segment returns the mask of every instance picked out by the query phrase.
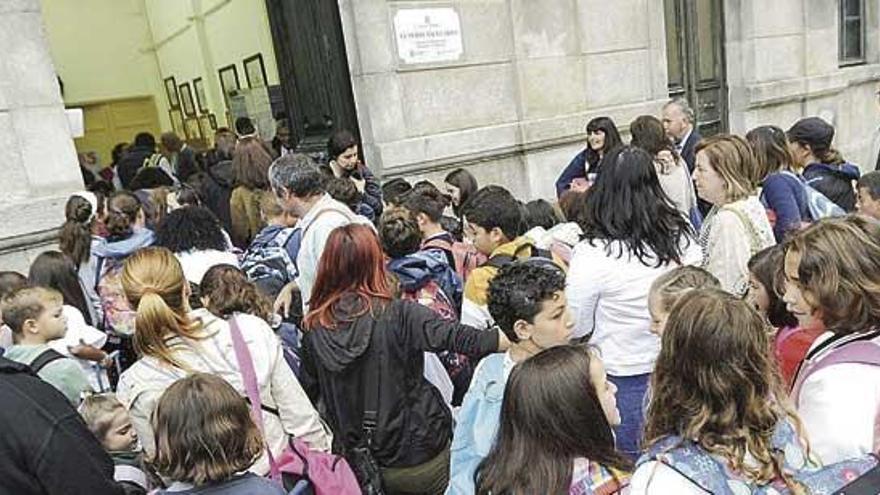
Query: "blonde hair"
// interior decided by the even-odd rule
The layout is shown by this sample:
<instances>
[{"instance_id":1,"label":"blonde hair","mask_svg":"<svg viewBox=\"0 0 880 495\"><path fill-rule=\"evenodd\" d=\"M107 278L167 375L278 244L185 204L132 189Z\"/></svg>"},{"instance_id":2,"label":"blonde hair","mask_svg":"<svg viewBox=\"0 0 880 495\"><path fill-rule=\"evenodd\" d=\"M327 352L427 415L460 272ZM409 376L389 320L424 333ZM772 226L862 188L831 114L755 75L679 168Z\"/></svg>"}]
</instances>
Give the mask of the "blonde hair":
<instances>
[{"instance_id":1,"label":"blonde hair","mask_svg":"<svg viewBox=\"0 0 880 495\"><path fill-rule=\"evenodd\" d=\"M152 423L156 448L150 462L159 474L174 481L188 482L198 486L208 483L224 481L237 473L248 469L259 457L263 450L263 441L260 431L252 420L248 404L235 389L220 377L203 373L196 373L172 384L162 395L152 417Z\"/></svg>"},{"instance_id":2,"label":"blonde hair","mask_svg":"<svg viewBox=\"0 0 880 495\"><path fill-rule=\"evenodd\" d=\"M113 393L106 393L104 394L94 394L86 397L81 404L79 408L79 412L88 428L102 444L103 443L113 422L113 419L119 410L126 411L124 406Z\"/></svg>"},{"instance_id":3,"label":"blonde hair","mask_svg":"<svg viewBox=\"0 0 880 495\"><path fill-rule=\"evenodd\" d=\"M780 421L790 421L809 457L809 449L800 420L785 400L786 395L772 355L770 337L763 319L748 303L719 289L691 290L674 305L668 321L652 380L653 395L646 417L645 435L646 445L651 445L669 436L692 440L705 451L723 458L732 470L759 484L766 484L777 478L783 479L793 493L803 493L783 470L784 454L773 446L774 433Z\"/></svg>"},{"instance_id":4,"label":"blonde hair","mask_svg":"<svg viewBox=\"0 0 880 495\"><path fill-rule=\"evenodd\" d=\"M763 178L759 176L759 172L754 153L747 141L736 135L720 134L703 140L696 146L696 153L705 153L712 168L721 176L725 183L725 190L728 200L733 201L740 200L753 194L757 186Z\"/></svg>"},{"instance_id":5,"label":"blonde hair","mask_svg":"<svg viewBox=\"0 0 880 495\"><path fill-rule=\"evenodd\" d=\"M688 292L695 289L720 288L720 282L714 275L699 267L684 265L668 271L656 278L650 288L649 295L658 301L663 311L668 312L681 297Z\"/></svg>"},{"instance_id":6,"label":"blonde hair","mask_svg":"<svg viewBox=\"0 0 880 495\"><path fill-rule=\"evenodd\" d=\"M50 303L63 303L63 297L61 293L54 289L43 287L22 287L11 292L4 297L0 303L0 314L2 314L2 320L12 331L16 335L21 335L24 324L27 320L37 320Z\"/></svg>"},{"instance_id":7,"label":"blonde hair","mask_svg":"<svg viewBox=\"0 0 880 495\"><path fill-rule=\"evenodd\" d=\"M184 292L187 284L180 264L174 255L168 249L159 247L149 247L136 252L126 259L122 273L122 285L127 299L137 311L135 325L134 347L139 354L154 357L171 365L182 368L187 368L176 359L167 342L169 336L180 336L192 339L200 338L198 331L201 326L199 321L191 321L187 315L188 307Z\"/></svg>"}]
</instances>

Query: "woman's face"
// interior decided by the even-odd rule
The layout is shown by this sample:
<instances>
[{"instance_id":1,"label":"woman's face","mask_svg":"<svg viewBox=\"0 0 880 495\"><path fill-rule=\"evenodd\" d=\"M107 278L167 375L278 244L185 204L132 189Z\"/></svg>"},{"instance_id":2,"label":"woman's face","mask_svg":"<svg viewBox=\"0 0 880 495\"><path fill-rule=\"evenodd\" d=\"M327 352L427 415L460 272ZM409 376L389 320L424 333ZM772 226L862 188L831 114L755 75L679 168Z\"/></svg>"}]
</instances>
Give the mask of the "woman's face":
<instances>
[{"instance_id":1,"label":"woman's face","mask_svg":"<svg viewBox=\"0 0 880 495\"><path fill-rule=\"evenodd\" d=\"M357 168L358 162L358 146L356 145L348 148L337 158L337 164L342 168L346 170L351 171Z\"/></svg>"},{"instance_id":2,"label":"woman's face","mask_svg":"<svg viewBox=\"0 0 880 495\"><path fill-rule=\"evenodd\" d=\"M617 406L616 397L617 388L612 382L608 381L604 365L600 357L594 354L591 358L590 363L590 378L600 402L601 406L610 425L613 427L619 426L621 422L620 413Z\"/></svg>"},{"instance_id":3,"label":"woman's face","mask_svg":"<svg viewBox=\"0 0 880 495\"><path fill-rule=\"evenodd\" d=\"M457 187L447 182L444 182L444 191L451 199L453 206L460 206L460 189Z\"/></svg>"},{"instance_id":4,"label":"woman's face","mask_svg":"<svg viewBox=\"0 0 880 495\"><path fill-rule=\"evenodd\" d=\"M785 275L783 300L786 304L787 309L798 321L800 328L811 327L817 318L817 309L812 307L808 301L810 293L800 282L798 271L802 255L790 249L785 255L784 264L784 271Z\"/></svg>"},{"instance_id":5,"label":"woman's face","mask_svg":"<svg viewBox=\"0 0 880 495\"><path fill-rule=\"evenodd\" d=\"M722 205L729 202L726 190L726 183L722 176L713 168L706 153L702 151L696 154L696 164L694 174L694 179L697 191L699 196L710 203L717 205Z\"/></svg>"},{"instance_id":6,"label":"woman's face","mask_svg":"<svg viewBox=\"0 0 880 495\"><path fill-rule=\"evenodd\" d=\"M751 271L749 274L749 285L746 297L750 304L758 310L758 312L765 316L768 314L770 303L770 297L767 289Z\"/></svg>"},{"instance_id":7,"label":"woman's face","mask_svg":"<svg viewBox=\"0 0 880 495\"><path fill-rule=\"evenodd\" d=\"M595 151L600 151L604 148L605 144L606 135L603 130L595 130L588 133L588 144L591 149Z\"/></svg>"}]
</instances>

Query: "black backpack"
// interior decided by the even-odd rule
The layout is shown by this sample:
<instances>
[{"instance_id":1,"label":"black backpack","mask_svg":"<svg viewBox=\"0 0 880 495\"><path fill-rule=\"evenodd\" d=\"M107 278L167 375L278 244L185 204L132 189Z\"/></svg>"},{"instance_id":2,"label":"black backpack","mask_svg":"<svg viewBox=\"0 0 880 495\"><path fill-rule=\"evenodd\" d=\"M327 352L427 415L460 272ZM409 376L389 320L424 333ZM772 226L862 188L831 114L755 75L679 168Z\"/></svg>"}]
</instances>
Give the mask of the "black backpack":
<instances>
[{"instance_id":1,"label":"black backpack","mask_svg":"<svg viewBox=\"0 0 880 495\"><path fill-rule=\"evenodd\" d=\"M517 248L512 255L504 254L500 254L490 257L482 266L493 267L499 270L517 261L531 263L560 269L553 259L552 253L550 250L538 248L533 243L524 243ZM531 248L531 255L527 258L520 258L518 255L526 248Z\"/></svg>"}]
</instances>

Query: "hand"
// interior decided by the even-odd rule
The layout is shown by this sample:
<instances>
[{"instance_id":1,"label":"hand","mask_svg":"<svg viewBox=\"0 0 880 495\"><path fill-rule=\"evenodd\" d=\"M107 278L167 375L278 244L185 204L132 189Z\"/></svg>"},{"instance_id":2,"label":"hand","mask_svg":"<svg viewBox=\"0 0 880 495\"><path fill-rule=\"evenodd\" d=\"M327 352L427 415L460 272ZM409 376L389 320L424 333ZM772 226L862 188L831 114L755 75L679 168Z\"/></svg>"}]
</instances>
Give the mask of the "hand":
<instances>
[{"instance_id":1,"label":"hand","mask_svg":"<svg viewBox=\"0 0 880 495\"><path fill-rule=\"evenodd\" d=\"M367 180L361 179L357 179L353 177L351 179L354 183L358 191L359 192L363 194L365 189L366 181Z\"/></svg>"},{"instance_id":2,"label":"hand","mask_svg":"<svg viewBox=\"0 0 880 495\"><path fill-rule=\"evenodd\" d=\"M273 309L274 313L280 314L286 318L290 316L290 309L293 298L293 292L298 289L295 282L290 282L281 289L273 305Z\"/></svg>"},{"instance_id":3,"label":"hand","mask_svg":"<svg viewBox=\"0 0 880 495\"><path fill-rule=\"evenodd\" d=\"M80 339L79 343L73 346L68 346L68 351L75 357L86 360L96 362L100 362L106 358L106 353L100 349L85 343L84 340Z\"/></svg>"}]
</instances>

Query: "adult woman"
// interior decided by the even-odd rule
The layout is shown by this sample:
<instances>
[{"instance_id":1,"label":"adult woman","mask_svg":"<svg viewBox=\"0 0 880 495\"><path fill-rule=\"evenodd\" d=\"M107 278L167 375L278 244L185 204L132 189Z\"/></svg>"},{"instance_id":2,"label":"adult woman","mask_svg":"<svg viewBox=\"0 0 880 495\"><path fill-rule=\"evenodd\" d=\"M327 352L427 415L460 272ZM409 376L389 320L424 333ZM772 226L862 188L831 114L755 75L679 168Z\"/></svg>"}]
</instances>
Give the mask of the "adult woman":
<instances>
[{"instance_id":1,"label":"adult woman","mask_svg":"<svg viewBox=\"0 0 880 495\"><path fill-rule=\"evenodd\" d=\"M704 140L697 146L696 165L694 177L699 196L714 205L703 223L699 238L703 251L702 267L717 277L726 291L740 295L745 294L748 288L748 261L751 256L775 243L772 230L766 212L757 195L755 186L759 181L753 153L747 142L738 136L728 135L718 135Z\"/></svg>"},{"instance_id":2,"label":"adult woman","mask_svg":"<svg viewBox=\"0 0 880 495\"><path fill-rule=\"evenodd\" d=\"M454 214L460 221L462 217L462 207L473 194L479 189L477 181L473 175L465 169L459 168L447 174L444 180L444 192L449 195Z\"/></svg>"},{"instance_id":3,"label":"adult woman","mask_svg":"<svg viewBox=\"0 0 880 495\"><path fill-rule=\"evenodd\" d=\"M329 163L324 169L329 175L338 178L351 179L362 196L362 200L373 212L375 218L379 218L383 210L382 193L380 182L366 165L360 160L358 139L349 131L341 130L332 135L327 144Z\"/></svg>"},{"instance_id":4,"label":"adult woman","mask_svg":"<svg viewBox=\"0 0 880 495\"><path fill-rule=\"evenodd\" d=\"M614 122L608 117L598 117L589 121L586 127L587 141L587 147L575 156L566 168L562 172L556 183L557 196L561 196L568 189L585 190L588 185L587 181L591 174L599 174L601 159L612 150L622 144L622 140Z\"/></svg>"},{"instance_id":5,"label":"adult woman","mask_svg":"<svg viewBox=\"0 0 880 495\"><path fill-rule=\"evenodd\" d=\"M847 212L854 212L856 200L853 184L860 176L859 167L846 161L840 153L832 147L835 130L830 124L817 117L809 117L798 121L786 132L794 158L799 167L803 168L803 174L813 187Z\"/></svg>"},{"instance_id":6,"label":"adult woman","mask_svg":"<svg viewBox=\"0 0 880 495\"><path fill-rule=\"evenodd\" d=\"M661 121L655 117L648 115L643 115L634 120L630 125L630 130L632 137L631 145L642 148L654 157L654 163L658 178L664 191L676 207L686 218L690 218L697 203L693 184L685 162L676 150L674 145L667 137Z\"/></svg>"},{"instance_id":7,"label":"adult woman","mask_svg":"<svg viewBox=\"0 0 880 495\"><path fill-rule=\"evenodd\" d=\"M479 358L504 346L506 342L497 329L482 331L438 318L432 310L413 301L393 300L383 255L375 234L369 226L352 224L335 229L327 241L311 296L310 313L305 317L301 376L306 389L314 400L321 398L327 406L327 416L343 452L366 445L381 468L385 485L390 493L442 493L448 483L449 449L452 418L438 391L423 377L423 352L448 350ZM377 423L371 438L365 438L364 417Z\"/></svg>"},{"instance_id":8,"label":"adult woman","mask_svg":"<svg viewBox=\"0 0 880 495\"><path fill-rule=\"evenodd\" d=\"M617 385L623 420L617 431L618 446L623 453L633 457L637 455L642 418L642 402L659 348L659 339L650 331L651 323L647 303L649 288L656 277L677 266L699 262L700 254L689 221L676 210L663 191L657 177L652 156L640 148L625 146L612 151L605 159L602 172L588 194L585 207L578 220L584 231L584 239L574 249L569 270L566 294L576 322L574 336L581 337L592 334L591 341L600 349L611 381Z\"/></svg>"},{"instance_id":9,"label":"adult woman","mask_svg":"<svg viewBox=\"0 0 880 495\"><path fill-rule=\"evenodd\" d=\"M785 245L784 272L784 299L790 312L800 320L820 319L828 330L817 338L808 352L796 376L792 397L810 435L814 450L825 464L876 450L875 419L880 408L880 367L866 363L871 361L842 358L854 350L874 342L880 341L877 323L880 319L880 228L870 220L854 216L845 218L823 220L795 234ZM880 347L867 345L867 355L878 359ZM838 359L836 363L817 369L815 365L827 359Z\"/></svg>"},{"instance_id":10,"label":"adult woman","mask_svg":"<svg viewBox=\"0 0 880 495\"><path fill-rule=\"evenodd\" d=\"M181 264L186 278L190 283L199 284L206 271L213 266L220 264L238 265L238 258L231 250L231 246L216 217L204 207L186 206L169 213L156 231L156 245L167 248L173 252Z\"/></svg>"},{"instance_id":11,"label":"adult woman","mask_svg":"<svg viewBox=\"0 0 880 495\"><path fill-rule=\"evenodd\" d=\"M169 250L162 248L148 248L135 253L126 261L122 276L126 296L137 310L135 347L140 357L120 378L117 395L130 411L132 423L147 453L153 455L155 448L150 419L163 392L175 381L195 372L203 372L222 377L244 397L245 389L233 349L230 324L204 309L192 311L188 303L189 289L180 264ZM332 436L325 430L317 413L284 359L280 344L269 326L260 318L248 314L235 317L253 361L262 402L265 407L263 431L268 446L276 456L283 450L290 435L305 439L314 449L329 450ZM268 471L268 462L264 454L250 470L263 475Z\"/></svg>"},{"instance_id":12,"label":"adult woman","mask_svg":"<svg viewBox=\"0 0 880 495\"><path fill-rule=\"evenodd\" d=\"M615 451L612 427L621 420L615 401L615 386L607 381L601 359L583 346L559 346L545 350L514 367L506 384L501 410L499 431L491 451L477 469L477 494L565 494L572 493L609 495L621 493L627 484L631 463Z\"/></svg>"},{"instance_id":13,"label":"adult woman","mask_svg":"<svg viewBox=\"0 0 880 495\"><path fill-rule=\"evenodd\" d=\"M272 155L258 138L247 138L239 141L236 145L233 153L232 166L234 185L230 198L230 212L232 229L230 233L234 244L238 247L244 249L264 225L260 215L259 202L262 192L269 189L268 170L273 161Z\"/></svg>"},{"instance_id":14,"label":"adult woman","mask_svg":"<svg viewBox=\"0 0 880 495\"><path fill-rule=\"evenodd\" d=\"M759 126L745 135L755 155L757 170L757 176L762 183L761 198L774 219L773 232L777 242L781 242L787 233L799 229L811 220L807 197L803 181L800 175L800 169L796 164L784 132L778 126Z\"/></svg>"},{"instance_id":15,"label":"adult woman","mask_svg":"<svg viewBox=\"0 0 880 495\"><path fill-rule=\"evenodd\" d=\"M788 489L801 494L792 480L792 473L809 467L810 458L799 419L786 403L779 377L768 349L770 336L760 315L740 298L716 289L690 291L674 306L662 337L663 343L652 383L652 397L647 413L645 433L647 452L640 461L632 480L633 494L658 494L753 493L760 488ZM723 486L725 491L717 491L716 486Z\"/></svg>"}]
</instances>

